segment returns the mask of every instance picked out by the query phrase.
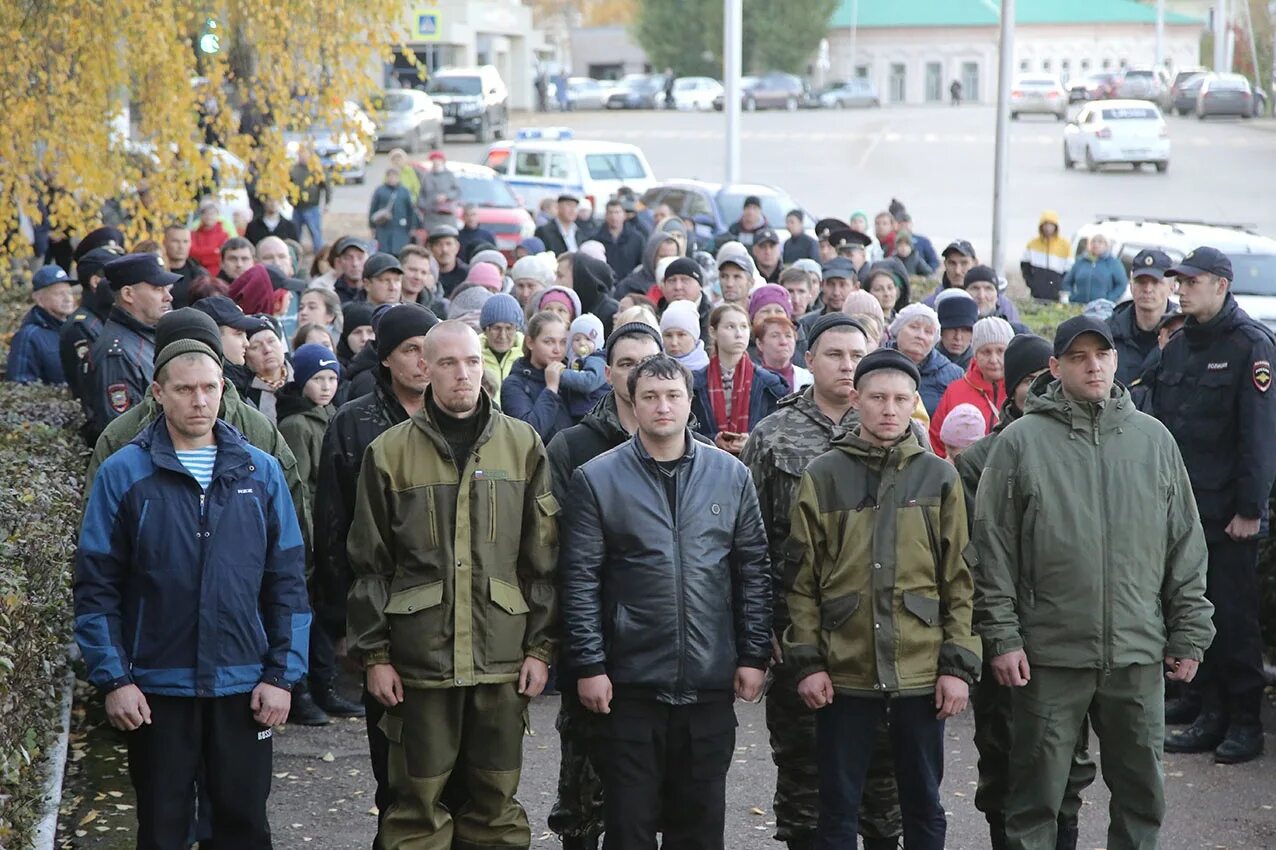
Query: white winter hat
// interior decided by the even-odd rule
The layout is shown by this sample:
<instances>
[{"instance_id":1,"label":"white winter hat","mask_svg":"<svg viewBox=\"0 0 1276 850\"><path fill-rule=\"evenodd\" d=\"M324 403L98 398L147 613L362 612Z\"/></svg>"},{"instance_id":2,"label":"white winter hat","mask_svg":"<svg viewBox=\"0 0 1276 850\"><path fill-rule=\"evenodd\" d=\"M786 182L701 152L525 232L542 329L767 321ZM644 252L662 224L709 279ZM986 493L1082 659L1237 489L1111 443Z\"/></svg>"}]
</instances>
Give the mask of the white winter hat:
<instances>
[{"instance_id":1,"label":"white winter hat","mask_svg":"<svg viewBox=\"0 0 1276 850\"><path fill-rule=\"evenodd\" d=\"M513 280L526 279L536 280L547 286L552 285L555 279L556 269L555 265L546 262L544 254L529 254L516 261L510 269L509 275Z\"/></svg>"},{"instance_id":2,"label":"white winter hat","mask_svg":"<svg viewBox=\"0 0 1276 850\"><path fill-rule=\"evenodd\" d=\"M660 328L662 333L670 328L682 330L694 338L699 339L701 335L701 327L699 314L696 305L688 301L680 300L669 304L662 316L660 322Z\"/></svg>"},{"instance_id":3,"label":"white winter hat","mask_svg":"<svg viewBox=\"0 0 1276 850\"><path fill-rule=\"evenodd\" d=\"M896 337L903 328L917 319L924 319L928 321L933 329L934 342L938 342L940 334L940 328L938 316L934 309L923 303L912 303L901 309L888 328L892 338Z\"/></svg>"},{"instance_id":4,"label":"white winter hat","mask_svg":"<svg viewBox=\"0 0 1276 850\"><path fill-rule=\"evenodd\" d=\"M1014 336L1014 331L1011 325L1006 320L999 317L986 317L976 322L973 329L971 347L972 352L978 352L981 347L990 344L998 344L1007 345Z\"/></svg>"}]
</instances>

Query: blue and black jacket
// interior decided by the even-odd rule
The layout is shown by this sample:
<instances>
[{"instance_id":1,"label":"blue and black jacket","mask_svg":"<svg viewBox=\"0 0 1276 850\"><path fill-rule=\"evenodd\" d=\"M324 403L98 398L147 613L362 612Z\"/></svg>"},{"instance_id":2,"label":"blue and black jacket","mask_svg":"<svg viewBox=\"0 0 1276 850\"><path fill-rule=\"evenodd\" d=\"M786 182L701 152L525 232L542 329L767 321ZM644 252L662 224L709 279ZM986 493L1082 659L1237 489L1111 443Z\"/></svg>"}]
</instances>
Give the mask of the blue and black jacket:
<instances>
[{"instance_id":1,"label":"blue and black jacket","mask_svg":"<svg viewBox=\"0 0 1276 850\"><path fill-rule=\"evenodd\" d=\"M219 419L214 428L218 450L211 485L206 495L178 459L163 414L132 441L102 464L94 481L82 525L75 565L75 636L87 666L89 682L105 692L133 683L146 693L181 697L217 697L250 692L260 681L288 689L305 675L311 617L304 579L304 546L282 470L274 458L249 444L239 432Z\"/></svg>"}]
</instances>

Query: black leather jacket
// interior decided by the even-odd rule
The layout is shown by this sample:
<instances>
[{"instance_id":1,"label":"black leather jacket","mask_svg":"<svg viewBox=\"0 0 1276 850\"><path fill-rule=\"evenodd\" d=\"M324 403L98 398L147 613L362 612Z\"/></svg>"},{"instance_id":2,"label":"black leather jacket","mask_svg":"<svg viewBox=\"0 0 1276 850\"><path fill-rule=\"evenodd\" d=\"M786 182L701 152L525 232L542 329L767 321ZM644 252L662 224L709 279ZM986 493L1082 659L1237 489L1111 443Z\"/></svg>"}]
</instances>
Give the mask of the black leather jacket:
<instances>
[{"instance_id":1,"label":"black leather jacket","mask_svg":"<svg viewBox=\"0 0 1276 850\"><path fill-rule=\"evenodd\" d=\"M731 691L737 666L765 668L769 657L772 609L768 549L755 491L747 468L728 453L697 442L688 431L686 452L676 472L677 523L672 518L660 470L636 437L580 467L573 476L561 545L562 601L566 662L582 678L606 672L616 687L647 691L662 703L692 704Z\"/></svg>"}]
</instances>

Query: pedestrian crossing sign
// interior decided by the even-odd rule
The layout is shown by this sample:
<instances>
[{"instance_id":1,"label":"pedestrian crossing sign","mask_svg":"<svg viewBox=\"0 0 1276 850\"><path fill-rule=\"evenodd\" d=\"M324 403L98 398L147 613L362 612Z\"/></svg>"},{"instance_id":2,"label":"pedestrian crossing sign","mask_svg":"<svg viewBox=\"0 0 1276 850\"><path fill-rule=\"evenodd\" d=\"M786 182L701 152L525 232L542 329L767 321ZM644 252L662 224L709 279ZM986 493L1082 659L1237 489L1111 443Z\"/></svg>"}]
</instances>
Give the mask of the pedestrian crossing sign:
<instances>
[{"instance_id":1,"label":"pedestrian crossing sign","mask_svg":"<svg viewBox=\"0 0 1276 850\"><path fill-rule=\"evenodd\" d=\"M412 40L418 42L426 42L439 41L441 37L440 22L440 12L435 6L415 8L412 18Z\"/></svg>"}]
</instances>

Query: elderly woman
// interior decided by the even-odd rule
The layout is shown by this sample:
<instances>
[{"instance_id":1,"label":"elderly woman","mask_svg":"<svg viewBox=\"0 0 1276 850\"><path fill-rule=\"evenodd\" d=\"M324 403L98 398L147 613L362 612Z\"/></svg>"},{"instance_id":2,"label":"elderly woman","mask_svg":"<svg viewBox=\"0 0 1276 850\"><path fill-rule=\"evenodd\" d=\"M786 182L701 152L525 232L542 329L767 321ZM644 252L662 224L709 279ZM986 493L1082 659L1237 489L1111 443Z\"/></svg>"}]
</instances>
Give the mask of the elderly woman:
<instances>
[{"instance_id":1,"label":"elderly woman","mask_svg":"<svg viewBox=\"0 0 1276 850\"><path fill-rule=\"evenodd\" d=\"M894 347L911 360L918 368L921 378L918 391L928 415L933 416L946 390L951 383L962 378L962 371L936 350L935 346L941 337L938 316L932 308L920 303L909 305L899 312L890 326Z\"/></svg>"},{"instance_id":2,"label":"elderly woman","mask_svg":"<svg viewBox=\"0 0 1276 850\"><path fill-rule=\"evenodd\" d=\"M1060 287L1062 292L1068 293L1070 302L1083 305L1098 299L1105 299L1115 304L1119 302L1128 285L1128 277L1120 260L1111 254L1111 244L1106 236L1097 232L1089 238L1087 248L1080 252L1075 262L1063 277Z\"/></svg>"},{"instance_id":3,"label":"elderly woman","mask_svg":"<svg viewBox=\"0 0 1276 850\"><path fill-rule=\"evenodd\" d=\"M270 327L257 331L250 337L246 355L246 362L253 375L246 396L273 424L277 424L276 393L293 378L293 367L286 353L283 334L277 321L272 320Z\"/></svg>"},{"instance_id":4,"label":"elderly woman","mask_svg":"<svg viewBox=\"0 0 1276 850\"><path fill-rule=\"evenodd\" d=\"M554 284L556 271L554 255L543 253L526 255L516 260L510 270L509 274L513 281L513 294L523 309L527 310L530 303L536 295Z\"/></svg>"},{"instance_id":5,"label":"elderly woman","mask_svg":"<svg viewBox=\"0 0 1276 850\"><path fill-rule=\"evenodd\" d=\"M973 329L971 346L974 354L969 366L961 379L953 382L947 387L940 402L931 415L930 436L934 452L941 457L946 456L942 438L942 428L949 413L961 404L972 404L983 414L986 434L997 424L1006 395L1004 383L1004 352L1015 333L1010 323L999 317L986 317L977 321Z\"/></svg>"}]
</instances>

